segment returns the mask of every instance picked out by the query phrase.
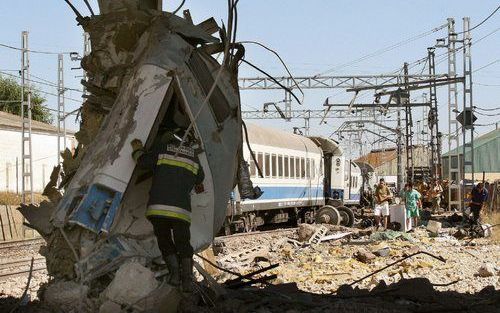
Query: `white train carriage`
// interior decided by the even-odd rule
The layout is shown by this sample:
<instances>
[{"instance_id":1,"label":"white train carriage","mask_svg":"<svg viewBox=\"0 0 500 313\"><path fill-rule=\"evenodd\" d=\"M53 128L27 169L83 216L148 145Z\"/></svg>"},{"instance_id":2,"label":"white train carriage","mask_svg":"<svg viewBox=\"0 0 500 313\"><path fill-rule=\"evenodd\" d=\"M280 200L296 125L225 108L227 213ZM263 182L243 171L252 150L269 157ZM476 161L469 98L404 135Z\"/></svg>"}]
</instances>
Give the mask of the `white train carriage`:
<instances>
[{"instance_id":1,"label":"white train carriage","mask_svg":"<svg viewBox=\"0 0 500 313\"><path fill-rule=\"evenodd\" d=\"M312 222L319 219L328 222L338 223L343 218L336 209L330 206L332 181L335 181L334 187L340 190L342 179L338 179L339 174L344 172L342 151L335 142L328 139L314 137L310 138L260 126L248 124L248 140L255 157L254 161L246 145L243 150L244 158L249 164L250 177L254 185L259 186L264 193L257 199L241 199L237 189L233 192L231 204L228 209L228 218L226 222L226 233L233 232L231 229L249 231L265 224L271 224L291 221L298 222ZM339 165L331 163L334 156L342 158ZM319 208L324 208L320 212L327 213L322 215L315 214ZM261 177L255 162L262 171ZM325 179L325 171L330 173Z\"/></svg>"}]
</instances>

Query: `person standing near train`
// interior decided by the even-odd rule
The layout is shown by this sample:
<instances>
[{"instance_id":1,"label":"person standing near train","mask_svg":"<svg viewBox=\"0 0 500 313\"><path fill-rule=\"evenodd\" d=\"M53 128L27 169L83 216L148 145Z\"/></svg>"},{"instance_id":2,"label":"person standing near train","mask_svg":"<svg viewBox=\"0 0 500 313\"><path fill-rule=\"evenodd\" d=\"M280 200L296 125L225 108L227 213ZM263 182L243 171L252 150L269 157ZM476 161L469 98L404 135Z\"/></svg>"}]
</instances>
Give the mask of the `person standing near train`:
<instances>
[{"instance_id":1,"label":"person standing near train","mask_svg":"<svg viewBox=\"0 0 500 313\"><path fill-rule=\"evenodd\" d=\"M375 217L375 221L378 229L381 225L381 219L382 219L383 226L386 230L388 225L389 209L389 202L393 197L392 193L386 184L384 178L381 178L377 187L376 186L375 194L374 199L375 197L375 206L374 211Z\"/></svg>"}]
</instances>

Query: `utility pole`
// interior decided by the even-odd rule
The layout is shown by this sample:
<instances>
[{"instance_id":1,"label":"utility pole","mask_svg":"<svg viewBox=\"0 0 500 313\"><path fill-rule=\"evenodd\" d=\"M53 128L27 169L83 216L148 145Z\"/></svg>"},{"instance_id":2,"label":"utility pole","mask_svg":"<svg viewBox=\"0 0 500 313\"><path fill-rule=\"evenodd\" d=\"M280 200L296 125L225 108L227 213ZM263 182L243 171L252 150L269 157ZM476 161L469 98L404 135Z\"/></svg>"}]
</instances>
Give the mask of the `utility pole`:
<instances>
[{"instance_id":1,"label":"utility pole","mask_svg":"<svg viewBox=\"0 0 500 313\"><path fill-rule=\"evenodd\" d=\"M474 183L474 131L472 85L472 71L471 48L470 17L463 17L463 74L464 78L463 83L463 104L464 124L462 128L463 140L463 159L462 174L463 194L465 195L466 191L466 187L471 187ZM471 174L471 180L469 184L466 182L465 175L468 169ZM464 197L461 197L462 209L465 209ZM470 155L466 155L468 151Z\"/></svg>"},{"instance_id":2,"label":"utility pole","mask_svg":"<svg viewBox=\"0 0 500 313\"><path fill-rule=\"evenodd\" d=\"M65 100L64 75L64 71L63 54L58 54L58 67L57 71L58 75L58 107L57 118L58 126L57 131L58 135L57 150L58 150L57 157L58 165L61 161L61 153L65 150L67 145L66 142L66 125L65 121L66 119L65 104ZM63 146L61 149L61 140L62 139Z\"/></svg>"},{"instance_id":3,"label":"utility pole","mask_svg":"<svg viewBox=\"0 0 500 313\"><path fill-rule=\"evenodd\" d=\"M33 181L32 144L31 136L32 134L32 113L31 96L29 63L28 32L23 30L22 34L21 65L21 107L22 129L22 202L27 204L27 196L28 194L30 203L34 203L33 190Z\"/></svg>"},{"instance_id":4,"label":"utility pole","mask_svg":"<svg viewBox=\"0 0 500 313\"><path fill-rule=\"evenodd\" d=\"M407 104L409 103L410 95L408 88L408 63L404 63L404 78L405 90L408 96L408 100L405 104L406 134L406 171L408 179L413 182L414 180L414 173L413 150L413 129L412 108Z\"/></svg>"},{"instance_id":5,"label":"utility pole","mask_svg":"<svg viewBox=\"0 0 500 313\"><path fill-rule=\"evenodd\" d=\"M398 93L397 98L397 103L400 105L398 110L397 111L397 127L396 131L397 139L397 188L398 192L400 191L403 183L403 177L402 154L402 146L403 144L401 126L401 95L402 94Z\"/></svg>"},{"instance_id":6,"label":"utility pole","mask_svg":"<svg viewBox=\"0 0 500 313\"><path fill-rule=\"evenodd\" d=\"M439 179L440 175L440 155L439 151L440 147L439 141L438 116L437 99L436 82L432 80L429 85L430 109L429 117L428 118L429 122L429 126L431 133L431 177L434 179ZM435 48L433 47L428 48L428 53L429 75L435 75Z\"/></svg>"},{"instance_id":7,"label":"utility pole","mask_svg":"<svg viewBox=\"0 0 500 313\"><path fill-rule=\"evenodd\" d=\"M461 176L460 155L459 147L460 145L460 134L459 132L460 126L457 120L458 110L458 100L457 83L452 83L448 85L448 138L448 173L447 177L449 182L448 203L448 210L450 210L454 207L461 211L462 207L462 195L460 183ZM448 50L448 76L452 78L457 76L456 49L457 36L455 32L455 20L452 18L448 18L448 42L447 46Z\"/></svg>"}]
</instances>

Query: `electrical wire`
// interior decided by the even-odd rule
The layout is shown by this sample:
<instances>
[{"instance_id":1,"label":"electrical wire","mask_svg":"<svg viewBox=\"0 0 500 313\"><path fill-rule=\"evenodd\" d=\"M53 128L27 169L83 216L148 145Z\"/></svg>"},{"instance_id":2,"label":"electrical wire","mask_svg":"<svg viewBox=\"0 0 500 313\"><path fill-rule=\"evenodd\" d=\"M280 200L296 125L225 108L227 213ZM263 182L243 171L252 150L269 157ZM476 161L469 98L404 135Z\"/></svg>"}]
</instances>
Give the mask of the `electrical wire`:
<instances>
[{"instance_id":1,"label":"electrical wire","mask_svg":"<svg viewBox=\"0 0 500 313\"><path fill-rule=\"evenodd\" d=\"M182 0L182 2L180 4L172 13L174 15L183 7L186 1L187 0Z\"/></svg>"},{"instance_id":2,"label":"electrical wire","mask_svg":"<svg viewBox=\"0 0 500 313\"><path fill-rule=\"evenodd\" d=\"M58 52L46 51L36 50L26 49L26 51L31 53L38 54L53 55L64 54L68 55L74 52ZM8 48L11 49L19 51L23 51L23 49L6 44L0 43L0 47Z\"/></svg>"},{"instance_id":3,"label":"electrical wire","mask_svg":"<svg viewBox=\"0 0 500 313\"><path fill-rule=\"evenodd\" d=\"M365 55L357 59L341 64L326 71L315 76L319 76L341 69L347 67L371 58L393 50L405 45L414 41L422 38L446 28L448 25L448 23L441 25L423 33L414 36L406 39L394 44Z\"/></svg>"},{"instance_id":4,"label":"electrical wire","mask_svg":"<svg viewBox=\"0 0 500 313\"><path fill-rule=\"evenodd\" d=\"M294 77L291 73L288 67L284 61L278 53L274 50L257 41L242 41L239 43L245 44L249 43L250 44L254 44L260 46L274 54L279 60L282 64L287 72L289 76L293 81L296 87L298 88L304 98L304 93L297 82ZM298 103L302 104L302 101Z\"/></svg>"},{"instance_id":5,"label":"electrical wire","mask_svg":"<svg viewBox=\"0 0 500 313\"><path fill-rule=\"evenodd\" d=\"M473 73L477 72L494 64L498 62L500 62L500 59L498 59L496 60L491 62L473 71Z\"/></svg>"},{"instance_id":6,"label":"electrical wire","mask_svg":"<svg viewBox=\"0 0 500 313\"><path fill-rule=\"evenodd\" d=\"M59 88L56 84L39 77L32 74L29 75L42 80L44 81L39 81L31 79L24 79L28 82L36 84L43 85L55 88ZM19 79L21 78L16 75L15 75L1 71L0 70L0 74L6 75L17 79ZM66 87L64 89L78 92L83 93L83 91L78 89Z\"/></svg>"},{"instance_id":7,"label":"electrical wire","mask_svg":"<svg viewBox=\"0 0 500 313\"><path fill-rule=\"evenodd\" d=\"M477 114L488 117L500 116L500 113L496 113L490 114L485 113L476 111L473 112L476 114Z\"/></svg>"},{"instance_id":8,"label":"electrical wire","mask_svg":"<svg viewBox=\"0 0 500 313\"><path fill-rule=\"evenodd\" d=\"M471 31L479 27L492 17L500 8L500 4L493 12L480 22L480 23L469 29L469 31ZM457 34L457 35L465 33L463 31L458 33Z\"/></svg>"},{"instance_id":9,"label":"electrical wire","mask_svg":"<svg viewBox=\"0 0 500 313\"><path fill-rule=\"evenodd\" d=\"M500 107L492 108L483 108L475 106L474 107L473 106L474 110L491 111L493 111L500 110Z\"/></svg>"},{"instance_id":10,"label":"electrical wire","mask_svg":"<svg viewBox=\"0 0 500 313\"><path fill-rule=\"evenodd\" d=\"M250 62L244 59L240 60L258 71L265 75L283 89L291 94L295 99L298 103L302 103L301 102L291 89L285 86L278 81L272 76L268 73L258 67Z\"/></svg>"},{"instance_id":11,"label":"electrical wire","mask_svg":"<svg viewBox=\"0 0 500 313\"><path fill-rule=\"evenodd\" d=\"M89 0L84 0L84 1L92 16L93 16L95 15L93 10L91 6L88 1Z\"/></svg>"}]
</instances>

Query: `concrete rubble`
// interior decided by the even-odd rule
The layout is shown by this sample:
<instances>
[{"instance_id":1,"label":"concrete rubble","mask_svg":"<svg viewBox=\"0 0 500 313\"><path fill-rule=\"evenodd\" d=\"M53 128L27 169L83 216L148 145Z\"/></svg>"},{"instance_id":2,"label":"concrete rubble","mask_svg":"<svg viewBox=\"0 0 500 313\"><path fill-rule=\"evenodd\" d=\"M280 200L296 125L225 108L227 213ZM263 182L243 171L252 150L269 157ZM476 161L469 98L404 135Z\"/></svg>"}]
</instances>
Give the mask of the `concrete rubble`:
<instances>
[{"instance_id":1,"label":"concrete rubble","mask_svg":"<svg viewBox=\"0 0 500 313\"><path fill-rule=\"evenodd\" d=\"M500 245L485 239L476 239L477 245L473 246L466 243L470 240L458 240L449 234L456 232L456 228L442 228L437 238L434 231L429 231L424 227L419 227L409 234L399 234L393 231L373 232L366 230L352 229L352 234L337 240L328 241L313 245L304 245L314 233L324 226L310 225L300 225L298 229L244 236L239 236L222 240L218 245L223 247L216 257L220 266L225 267L227 257L231 255L233 263L231 270L243 274L249 273L272 264L280 264L277 268L271 270L266 274L276 274L277 278L272 284L297 284L298 289L307 292L322 294L335 292L344 284L351 282L404 257L412 255L420 251L425 251L444 258L447 262L442 262L425 255L418 255L407 259L356 284L357 287L371 289L381 283L391 285L403 279L424 277L434 284L454 283L446 287L434 287L438 290L450 290L462 293L476 293L489 286L500 289L500 279L494 267L499 267ZM257 246L262 253L262 247L266 247L267 259L257 258L249 263L247 258L243 267L235 256L240 252ZM346 229L327 226L329 230L325 236L342 233L346 233ZM221 283L232 276L224 273L218 278ZM293 242L303 242L299 246ZM490 265L483 265L484 261ZM478 275L478 268L482 275Z\"/></svg>"}]
</instances>

